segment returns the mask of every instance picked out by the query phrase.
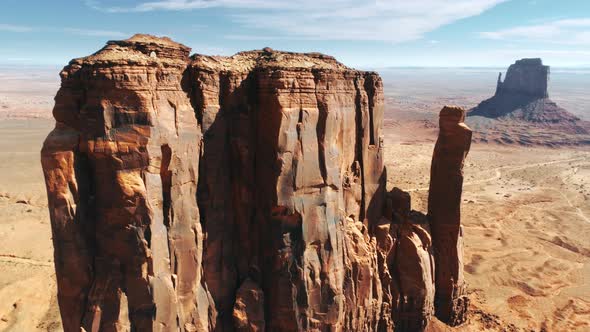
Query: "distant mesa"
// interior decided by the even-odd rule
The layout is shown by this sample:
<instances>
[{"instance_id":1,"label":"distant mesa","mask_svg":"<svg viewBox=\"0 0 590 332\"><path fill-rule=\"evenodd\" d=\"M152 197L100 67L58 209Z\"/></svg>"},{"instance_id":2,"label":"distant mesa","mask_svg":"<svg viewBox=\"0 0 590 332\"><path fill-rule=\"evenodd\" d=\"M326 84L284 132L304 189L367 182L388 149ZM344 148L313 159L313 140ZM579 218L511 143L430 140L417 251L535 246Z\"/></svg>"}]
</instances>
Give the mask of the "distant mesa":
<instances>
[{"instance_id":1,"label":"distant mesa","mask_svg":"<svg viewBox=\"0 0 590 332\"><path fill-rule=\"evenodd\" d=\"M524 94L535 97L542 98L547 98L549 94L547 90L550 70L548 66L543 65L541 58L534 58L530 59L524 59L518 60L512 65L508 69L505 82L501 82L501 72L499 75L496 95L498 92L510 94Z\"/></svg>"},{"instance_id":2,"label":"distant mesa","mask_svg":"<svg viewBox=\"0 0 590 332\"><path fill-rule=\"evenodd\" d=\"M502 81L502 73L499 73L495 95L479 104L468 112L467 124L474 129L474 142L507 144L557 146L590 145L590 122L582 120L559 106L549 98L548 87L550 70L549 66L543 65L541 58L528 58L517 61L508 68L504 81Z\"/></svg>"},{"instance_id":3,"label":"distant mesa","mask_svg":"<svg viewBox=\"0 0 590 332\"><path fill-rule=\"evenodd\" d=\"M580 119L559 106L549 98L548 87L550 68L542 63L541 58L525 58L517 61L508 68L504 81L502 81L502 73L499 74L495 96L483 101L469 112L467 116L481 116L489 118L505 118L540 123L578 122Z\"/></svg>"}]
</instances>

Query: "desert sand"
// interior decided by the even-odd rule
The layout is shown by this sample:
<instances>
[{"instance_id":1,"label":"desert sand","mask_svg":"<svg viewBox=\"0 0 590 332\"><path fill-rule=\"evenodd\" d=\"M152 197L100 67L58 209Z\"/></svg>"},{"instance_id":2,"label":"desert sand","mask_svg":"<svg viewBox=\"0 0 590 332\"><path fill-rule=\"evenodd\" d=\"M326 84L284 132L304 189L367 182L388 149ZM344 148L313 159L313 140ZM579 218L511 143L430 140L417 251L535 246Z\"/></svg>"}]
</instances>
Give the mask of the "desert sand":
<instances>
[{"instance_id":1,"label":"desert sand","mask_svg":"<svg viewBox=\"0 0 590 332\"><path fill-rule=\"evenodd\" d=\"M538 148L513 145L474 144L467 159L462 210L465 245L465 270L472 304L470 321L454 330L465 331L489 330L590 331L590 150L581 148ZM9 95L11 112L0 121L0 244L0 331L61 331L60 320L57 306L51 235L43 177L39 160L39 152L42 142L54 123L48 119L31 119L28 115L49 118L51 103L39 108L18 109L18 95ZM437 131L436 123L428 117L415 116L413 122L395 112L398 105L392 105L385 126L386 163L388 172L388 189L396 186L412 192L413 209L426 210L430 163ZM441 97L423 97L424 109L440 109ZM55 92L56 85L47 84L37 100L44 101ZM410 100L408 109L421 107L419 102Z\"/></svg>"},{"instance_id":2,"label":"desert sand","mask_svg":"<svg viewBox=\"0 0 590 332\"><path fill-rule=\"evenodd\" d=\"M590 151L581 149L564 149L530 148L481 144L474 144L467 159L463 196L462 215L465 243L465 273L475 310L479 309L499 316L505 322L524 329L555 331L587 331L590 327L590 222ZM386 131L386 161L388 172L388 187L397 186L411 191L414 209L426 209L427 194L429 177L424 176L429 168L434 136L409 137L392 129Z\"/></svg>"},{"instance_id":3,"label":"desert sand","mask_svg":"<svg viewBox=\"0 0 590 332\"><path fill-rule=\"evenodd\" d=\"M51 229L48 216L46 196L44 182L39 160L39 147L52 125L50 120L2 120L0 124L0 157L2 161L0 167L0 241L2 245L0 251L0 300L0 330L7 331L52 331L61 329L56 299L56 288L53 264L53 250L51 240Z\"/></svg>"}]
</instances>

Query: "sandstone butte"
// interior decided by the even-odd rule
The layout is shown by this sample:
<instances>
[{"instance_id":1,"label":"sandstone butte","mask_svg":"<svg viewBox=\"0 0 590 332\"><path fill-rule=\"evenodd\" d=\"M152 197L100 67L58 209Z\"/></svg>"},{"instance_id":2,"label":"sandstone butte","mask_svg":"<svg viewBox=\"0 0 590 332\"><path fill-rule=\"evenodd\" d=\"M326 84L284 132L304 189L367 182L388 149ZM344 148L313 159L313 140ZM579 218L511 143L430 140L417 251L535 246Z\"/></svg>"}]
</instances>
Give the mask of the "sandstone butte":
<instances>
[{"instance_id":1,"label":"sandstone butte","mask_svg":"<svg viewBox=\"0 0 590 332\"><path fill-rule=\"evenodd\" d=\"M574 125L579 124L580 119L559 106L549 98L548 86L550 71L549 66L543 65L541 58L527 58L518 60L508 68L504 82L500 72L498 77L495 96L483 101L469 112L468 116L481 116L489 118L499 118L519 120L542 124L568 123ZM579 131L584 129L578 127Z\"/></svg>"},{"instance_id":2,"label":"sandstone butte","mask_svg":"<svg viewBox=\"0 0 590 332\"><path fill-rule=\"evenodd\" d=\"M434 152L429 217L411 209L409 194L397 188L386 192L381 130L384 105L382 79L375 73L349 69L328 55L279 52L269 49L239 53L230 57L189 55L190 49L167 38L137 35L125 41L111 41L94 55L74 60L61 71L62 85L55 98L55 128L46 139L41 154L47 189L53 236L59 304L64 331L421 331L435 315L452 326L464 321L467 303L462 275L460 209L463 161L469 149L471 131L462 123L465 112L457 108L442 109L440 135Z\"/></svg>"}]
</instances>

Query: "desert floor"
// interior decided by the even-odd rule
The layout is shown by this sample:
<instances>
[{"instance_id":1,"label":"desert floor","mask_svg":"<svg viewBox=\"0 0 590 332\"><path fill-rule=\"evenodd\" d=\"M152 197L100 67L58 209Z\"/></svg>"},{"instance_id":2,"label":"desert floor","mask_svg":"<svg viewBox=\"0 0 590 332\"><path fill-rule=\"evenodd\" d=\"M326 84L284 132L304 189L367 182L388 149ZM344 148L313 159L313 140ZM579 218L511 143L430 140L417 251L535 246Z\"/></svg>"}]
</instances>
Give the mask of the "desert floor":
<instances>
[{"instance_id":1,"label":"desert floor","mask_svg":"<svg viewBox=\"0 0 590 332\"><path fill-rule=\"evenodd\" d=\"M590 150L535 148L481 144L474 144L466 160L462 210L465 246L464 267L474 314L464 330L476 330L487 326L492 330L497 329L493 321L499 319L515 328L539 331L590 331ZM388 188L395 186L411 192L413 209L426 211L430 163L436 135L415 135L420 131L394 127L386 129L386 163L388 171ZM488 312L500 317L486 316Z\"/></svg>"},{"instance_id":2,"label":"desert floor","mask_svg":"<svg viewBox=\"0 0 590 332\"><path fill-rule=\"evenodd\" d=\"M40 146L53 124L48 120L1 120L0 126L0 272L0 331L61 331L61 324L57 307L56 288L53 264L53 250L51 240L51 230L47 208L47 201L42 171L40 165Z\"/></svg>"},{"instance_id":3,"label":"desert floor","mask_svg":"<svg viewBox=\"0 0 590 332\"><path fill-rule=\"evenodd\" d=\"M506 330L590 331L590 149L558 149L474 144L465 164L464 202L462 207L465 245L465 273L473 306L470 321L454 331ZM0 67L0 331L61 331L61 324L57 307L50 225L39 151L46 135L52 129L51 110L54 95L59 85L58 68L32 67ZM436 115L442 104L456 104L468 109L494 93L498 69L393 69L379 73L384 77L387 108L384 127L388 188L395 186L412 192L414 209L425 211L431 156L437 132ZM553 99L576 115L589 120L590 101L586 89L590 81L590 71L576 72L553 70L550 91Z\"/></svg>"},{"instance_id":4,"label":"desert floor","mask_svg":"<svg viewBox=\"0 0 590 332\"><path fill-rule=\"evenodd\" d=\"M462 206L465 243L465 274L468 281L473 313L471 321L457 330L500 330L499 324L513 324L512 328L554 331L590 331L590 151L578 149L525 148L474 144L465 165L464 201ZM0 331L57 331L61 330L56 300L56 288L52 262L51 232L39 155L40 145L54 123L49 120L0 120L0 253ZM389 123L385 129L386 161L388 172L388 188L395 186L412 192L414 209L425 211L430 164L436 130L431 128L419 130Z\"/></svg>"}]
</instances>

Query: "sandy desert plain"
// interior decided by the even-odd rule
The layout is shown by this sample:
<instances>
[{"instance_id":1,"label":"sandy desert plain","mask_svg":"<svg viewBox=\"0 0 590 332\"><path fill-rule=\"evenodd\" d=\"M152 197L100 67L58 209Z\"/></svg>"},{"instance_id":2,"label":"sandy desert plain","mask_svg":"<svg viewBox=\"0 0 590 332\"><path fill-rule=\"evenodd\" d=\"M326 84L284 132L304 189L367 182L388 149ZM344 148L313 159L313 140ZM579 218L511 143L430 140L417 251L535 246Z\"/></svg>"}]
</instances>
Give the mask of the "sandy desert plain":
<instances>
[{"instance_id":1,"label":"sandy desert plain","mask_svg":"<svg viewBox=\"0 0 590 332\"><path fill-rule=\"evenodd\" d=\"M472 305L469 321L456 329L434 325L439 330L460 331L590 331L590 147L555 148L473 143L466 163L462 211L465 243L465 269ZM51 112L53 97L59 85L58 68L38 67L0 67L0 331L61 331L61 326L57 304L50 225L39 153L43 140L52 127ZM380 71L384 80L387 106L385 117L385 137L388 190L395 186L412 192L413 209L426 211L430 163L437 132L437 112L445 103L470 108L493 94L498 69L444 69L392 68ZM590 70L564 70L554 69L549 94L561 106L584 119L590 120Z\"/></svg>"}]
</instances>

